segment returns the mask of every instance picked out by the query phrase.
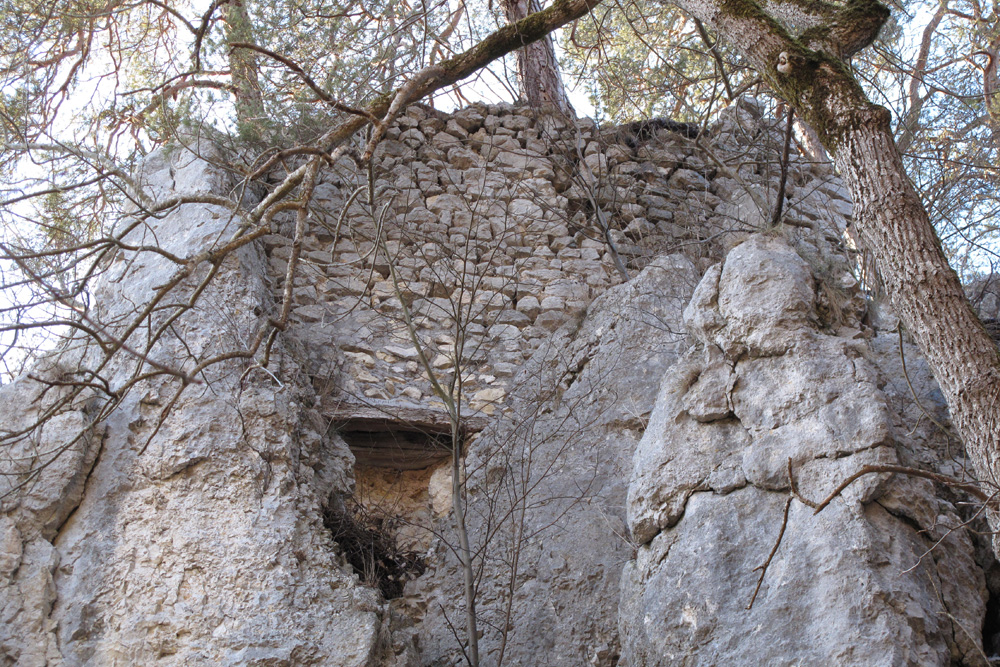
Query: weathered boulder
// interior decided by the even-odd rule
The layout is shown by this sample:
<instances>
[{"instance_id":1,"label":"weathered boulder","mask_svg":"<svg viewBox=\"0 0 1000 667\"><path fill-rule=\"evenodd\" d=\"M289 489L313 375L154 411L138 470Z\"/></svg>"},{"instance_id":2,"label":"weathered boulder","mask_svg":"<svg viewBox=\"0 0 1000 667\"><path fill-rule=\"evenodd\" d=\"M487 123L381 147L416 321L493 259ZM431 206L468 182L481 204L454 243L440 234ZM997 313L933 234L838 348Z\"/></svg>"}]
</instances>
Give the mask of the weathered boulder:
<instances>
[{"instance_id":1,"label":"weathered boulder","mask_svg":"<svg viewBox=\"0 0 1000 667\"><path fill-rule=\"evenodd\" d=\"M37 364L31 373L0 389L0 421L5 435L23 432L24 436L13 440L5 449L0 465L0 596L0 655L6 664L42 665L59 662L60 654L50 614L58 596L54 581L61 556L52 543L82 498L86 482L99 452L105 430L103 424L93 422L98 406L93 394L86 391L74 398L64 389L50 384L74 379L71 354L63 359L50 355ZM48 416L40 438L30 429Z\"/></svg>"},{"instance_id":2,"label":"weathered boulder","mask_svg":"<svg viewBox=\"0 0 1000 667\"><path fill-rule=\"evenodd\" d=\"M653 415L636 452L628 499L629 526L639 546L636 559L626 565L621 590L622 665L817 664L946 665L982 661L980 638L987 594L970 537L955 506L941 498L929 481L870 474L856 481L818 515L801 500L820 501L861 465L913 462L912 449L927 446L896 427L870 343L848 325L834 332L816 309L815 279L807 263L781 238L756 236L731 251L723 265L706 273L684 315L696 344L666 375Z\"/></svg>"},{"instance_id":3,"label":"weathered boulder","mask_svg":"<svg viewBox=\"0 0 1000 667\"><path fill-rule=\"evenodd\" d=\"M324 425L314 423L302 403L304 388L293 360L278 345L281 377L248 370L248 364L237 359L211 367L180 395L166 420L160 419L178 390L168 375L144 381L115 405L91 391L86 402L67 407L29 443L36 449L34 482L12 490L0 519L0 597L3 620L0 635L4 664L32 665L369 665L378 659L381 600L344 567L319 515L329 493L349 490L351 454L339 439L323 437ZM149 359L182 365L238 348L269 308L270 293L262 256L249 246L228 261L200 299L150 351ZM128 321L177 267L155 253L122 253L112 264L96 295L105 321ZM234 217L219 207L191 203L138 227L126 239L138 243L145 235L181 257L219 242L235 229ZM180 149L170 156L158 155L147 161L144 176L151 194L226 193L225 176L200 158ZM39 382L25 378L2 389L0 421L10 431L58 400L58 386L40 397ZM65 355L60 376L46 375L49 380L73 380L97 358L93 351ZM102 370L112 388L118 388L144 365L134 356ZM65 446L68 452L50 461L45 459Z\"/></svg>"}]
</instances>

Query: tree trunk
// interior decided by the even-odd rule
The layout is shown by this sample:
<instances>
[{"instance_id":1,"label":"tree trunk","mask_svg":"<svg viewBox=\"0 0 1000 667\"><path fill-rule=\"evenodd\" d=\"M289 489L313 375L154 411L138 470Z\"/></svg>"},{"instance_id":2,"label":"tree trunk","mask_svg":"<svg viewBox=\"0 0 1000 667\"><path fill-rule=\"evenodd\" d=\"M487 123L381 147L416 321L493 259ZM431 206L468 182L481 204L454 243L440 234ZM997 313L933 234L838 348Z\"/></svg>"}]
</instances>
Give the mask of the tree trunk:
<instances>
[{"instance_id":1,"label":"tree trunk","mask_svg":"<svg viewBox=\"0 0 1000 667\"><path fill-rule=\"evenodd\" d=\"M794 121L794 129L796 138L805 155L812 161L818 163L829 163L831 160L824 147L818 135L814 129L796 117Z\"/></svg>"},{"instance_id":2,"label":"tree trunk","mask_svg":"<svg viewBox=\"0 0 1000 667\"><path fill-rule=\"evenodd\" d=\"M889 111L871 103L841 59L865 47L874 38L889 12L875 0L854 0L847 7L820 2L808 6L821 18L798 38L791 36L777 19L752 0L679 0L680 7L709 24L741 51L774 89L789 102L816 132L833 159L853 196L857 231L864 246L872 253L894 309L916 340L949 403L953 423L964 441L980 482L990 494L1000 480L1000 353L966 298L957 274L951 269L921 200L907 176L891 132ZM996 513L989 512L995 530L1000 524ZM1000 540L995 540L994 550L1000 557Z\"/></svg>"},{"instance_id":3,"label":"tree trunk","mask_svg":"<svg viewBox=\"0 0 1000 667\"><path fill-rule=\"evenodd\" d=\"M259 83L257 58L255 53L248 49L230 49L228 56L232 82L237 91L235 103L238 129L242 138L253 141L261 139L264 111L263 98ZM225 36L227 43L254 43L251 21L242 0L232 0L223 6L223 13L225 28Z\"/></svg>"},{"instance_id":4,"label":"tree trunk","mask_svg":"<svg viewBox=\"0 0 1000 667\"><path fill-rule=\"evenodd\" d=\"M516 52L521 98L534 108L550 106L567 115L575 116L575 112L566 94L561 78L551 35L527 44ZM508 21L513 24L540 10L537 0L503 0L503 5Z\"/></svg>"},{"instance_id":5,"label":"tree trunk","mask_svg":"<svg viewBox=\"0 0 1000 667\"><path fill-rule=\"evenodd\" d=\"M889 112L874 105L869 112L855 113L852 130L844 135L834 160L854 198L856 225L863 246L871 251L893 306L924 353L949 404L953 423L962 436L980 482L992 487L1000 477L1000 393L1000 352L966 298L959 279L948 264L919 196L906 176L891 133Z\"/></svg>"},{"instance_id":6,"label":"tree trunk","mask_svg":"<svg viewBox=\"0 0 1000 667\"><path fill-rule=\"evenodd\" d=\"M998 76L998 60L1000 60L1000 34L991 41L986 51L988 61L983 74L983 82L984 100L989 120L995 133L1000 131L1000 76Z\"/></svg>"}]
</instances>

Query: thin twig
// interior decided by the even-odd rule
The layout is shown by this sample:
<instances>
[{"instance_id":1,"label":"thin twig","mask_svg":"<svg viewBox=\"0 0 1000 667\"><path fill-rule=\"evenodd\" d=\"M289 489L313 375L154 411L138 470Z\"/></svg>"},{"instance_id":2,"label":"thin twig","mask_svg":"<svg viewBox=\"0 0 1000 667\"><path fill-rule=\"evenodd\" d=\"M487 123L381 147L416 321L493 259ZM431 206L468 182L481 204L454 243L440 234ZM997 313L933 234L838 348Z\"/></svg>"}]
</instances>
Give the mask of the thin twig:
<instances>
[{"instance_id":1,"label":"thin twig","mask_svg":"<svg viewBox=\"0 0 1000 667\"><path fill-rule=\"evenodd\" d=\"M776 227L780 222L783 213L789 162L790 146L793 131L794 110L791 106L787 106L786 119L786 127L780 165L780 178L775 209L771 219L771 227Z\"/></svg>"},{"instance_id":2,"label":"thin twig","mask_svg":"<svg viewBox=\"0 0 1000 667\"><path fill-rule=\"evenodd\" d=\"M904 378L914 402L925 417L941 430L942 433L950 440L956 436L949 429L928 413L918 398L914 388L911 383L906 366L902 325L899 321L896 328L898 335L899 354Z\"/></svg>"},{"instance_id":3,"label":"thin twig","mask_svg":"<svg viewBox=\"0 0 1000 667\"><path fill-rule=\"evenodd\" d=\"M845 480L825 499L821 503L816 504L814 514L818 514L852 483L866 474L893 473L923 478L961 489L985 504L991 501L991 496L980 490L976 484L965 482L946 475L899 465L865 465Z\"/></svg>"},{"instance_id":4,"label":"thin twig","mask_svg":"<svg viewBox=\"0 0 1000 667\"><path fill-rule=\"evenodd\" d=\"M580 169L580 173L573 177L574 182L585 192L595 213L595 217L597 221L613 259L615 266L625 283L631 279L629 273L621 258L616 244L612 238L610 226L607 219L596 198L593 185L597 183L597 177L586 162L582 147L582 136L579 128L577 128L575 145ZM589 179L584 176L589 174Z\"/></svg>"},{"instance_id":5,"label":"thin twig","mask_svg":"<svg viewBox=\"0 0 1000 667\"><path fill-rule=\"evenodd\" d=\"M733 101L735 97L728 75L725 70L724 63L717 48L718 42L713 42L703 24L699 19L695 18L694 21L696 27L703 42L709 49L724 85L728 100Z\"/></svg>"},{"instance_id":6,"label":"thin twig","mask_svg":"<svg viewBox=\"0 0 1000 667\"><path fill-rule=\"evenodd\" d=\"M787 524L789 511L793 496L789 495L785 503L782 522L779 534L765 562L753 570L760 570L760 575L754 591L749 603L746 607L747 611L751 609L759 592L765 577L768 568L779 548L785 532Z\"/></svg>"},{"instance_id":7,"label":"thin twig","mask_svg":"<svg viewBox=\"0 0 1000 667\"><path fill-rule=\"evenodd\" d=\"M799 493L795 483L792 468L792 459L789 457L787 461L787 471L791 494L798 500L807 506L813 508L815 511L818 507L818 504L804 497Z\"/></svg>"},{"instance_id":8,"label":"thin twig","mask_svg":"<svg viewBox=\"0 0 1000 667\"><path fill-rule=\"evenodd\" d=\"M229 47L251 50L262 54L281 63L297 75L311 89L315 92L320 99L335 109L349 114L363 117L375 123L380 121L370 111L353 107L338 101L323 89L294 61L273 51L251 43L231 42Z\"/></svg>"}]
</instances>

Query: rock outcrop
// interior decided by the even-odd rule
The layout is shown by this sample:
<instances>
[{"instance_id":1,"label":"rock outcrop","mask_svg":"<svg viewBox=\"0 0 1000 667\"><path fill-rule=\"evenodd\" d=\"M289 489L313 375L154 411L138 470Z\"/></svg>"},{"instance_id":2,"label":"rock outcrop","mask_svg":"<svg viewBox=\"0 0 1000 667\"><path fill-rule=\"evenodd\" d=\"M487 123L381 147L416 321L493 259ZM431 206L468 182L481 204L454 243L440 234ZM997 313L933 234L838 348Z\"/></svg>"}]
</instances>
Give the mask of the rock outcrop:
<instances>
[{"instance_id":1,"label":"rock outcrop","mask_svg":"<svg viewBox=\"0 0 1000 667\"><path fill-rule=\"evenodd\" d=\"M683 349L684 337L666 323L678 322L698 274L690 260L679 254L655 259L632 281L612 288L592 304L591 311L579 327L561 329L535 355L515 379L509 403L511 409L470 445L468 460L470 526L478 552L483 554L479 607L485 630L481 646L486 664L497 664L503 650L506 664L532 665L542 656L546 665L613 665L618 655L617 627L618 585L622 565L634 555L624 519L624 502L631 457L652 410L661 377ZM431 571L414 581L399 609L416 622L406 633L416 638L423 664L456 659L457 646L439 609L462 609L459 562L445 549L437 550ZM441 532L454 547L448 521L442 521Z\"/></svg>"},{"instance_id":2,"label":"rock outcrop","mask_svg":"<svg viewBox=\"0 0 1000 667\"><path fill-rule=\"evenodd\" d=\"M320 518L321 503L332 492L347 492L353 458L341 440L323 436L324 426L309 417L299 371L288 354L281 354L281 379L234 361L212 367L199 383L186 388L161 423L162 409L173 401L177 388L164 381L142 383L93 423L89 404L61 406L55 388L41 396L43 382L76 378L89 366L88 351L70 351L58 366L3 388L4 429L27 425L50 406L59 413L35 437L23 439L22 454L3 460L4 473L38 470L32 477L5 477L2 588L3 629L0 636L4 664L28 667L47 665L330 665L367 665L378 655L381 603L377 594L346 571ZM231 349L265 313L270 300L262 256L252 248L231 257L196 307L177 319L175 336L164 337L150 353L155 360L185 359L187 351L201 357ZM107 322L142 306L176 268L162 256L120 253L96 294ZM127 239L135 244L152 239L178 256L214 243L236 225L226 209L191 203L139 229ZM227 192L225 179L198 155L179 151L146 160L144 179L151 191L191 194ZM109 374L115 390L129 381L138 364L127 358Z\"/></svg>"},{"instance_id":3,"label":"rock outcrop","mask_svg":"<svg viewBox=\"0 0 1000 667\"><path fill-rule=\"evenodd\" d=\"M863 465L903 465L962 476L961 450L937 429L948 413L925 364L906 341L867 326L864 299L840 240L851 213L850 199L826 166L792 162L786 224L766 231L777 183L770 173L782 137L751 102L740 102L700 142L665 129L640 138L515 108L481 105L450 114L413 106L388 133L369 172L341 159L318 182L293 282L285 284L293 244L290 218L275 217L271 234L229 256L190 309L184 306L206 274L189 276L154 321L177 315L144 353L131 348L108 364L80 338L43 358L30 375L0 388L0 424L15 444L0 460L0 663L12 665L324 665L404 667L462 664L465 603L452 508L451 423L431 380L462 388L462 468L484 665L852 664L931 665L984 664L983 631L993 563L965 522L976 517L959 492L923 478L881 473L860 477L818 514L810 507ZM170 253L121 250L104 269L91 315L113 329L137 314L178 268L169 258L219 246L239 224L226 207L194 201L142 220L126 240L159 245ZM153 199L175 194L233 196L231 179L205 155L178 148L149 157L140 176ZM289 325L276 339L266 371L240 353L286 293L291 296ZM232 356L189 377L138 377L144 363L191 369L217 353Z\"/></svg>"},{"instance_id":4,"label":"rock outcrop","mask_svg":"<svg viewBox=\"0 0 1000 667\"><path fill-rule=\"evenodd\" d=\"M629 525L639 546L637 558L624 569L620 614L624 665L714 664L978 664L984 659L978 633L983 624L987 593L972 541L958 510L923 479L872 474L859 478L818 514L812 508L864 465L897 465L919 455L906 432L896 428L873 347L858 327L857 313L842 312L838 322L825 319L817 310L816 280L808 264L783 240L758 235L731 251L723 264L706 272L684 316L696 345L668 372L650 423L636 452L629 490Z\"/></svg>"}]
</instances>

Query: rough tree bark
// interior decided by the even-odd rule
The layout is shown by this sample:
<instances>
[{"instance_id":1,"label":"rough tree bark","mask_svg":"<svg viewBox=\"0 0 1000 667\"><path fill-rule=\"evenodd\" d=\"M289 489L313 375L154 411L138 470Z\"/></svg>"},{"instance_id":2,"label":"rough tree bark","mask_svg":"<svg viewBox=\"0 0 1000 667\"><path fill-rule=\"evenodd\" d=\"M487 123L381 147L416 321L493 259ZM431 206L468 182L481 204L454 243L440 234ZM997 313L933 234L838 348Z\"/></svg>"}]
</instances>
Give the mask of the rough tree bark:
<instances>
[{"instance_id":1,"label":"rough tree bark","mask_svg":"<svg viewBox=\"0 0 1000 667\"><path fill-rule=\"evenodd\" d=\"M235 104L238 127L242 137L249 140L258 140L261 135L261 124L264 117L264 104L258 76L259 66L255 52L245 49L231 48L228 56L232 82L235 88ZM253 43L252 24L243 0L232 0L223 6L223 13L226 42L231 43Z\"/></svg>"},{"instance_id":2,"label":"rough tree bark","mask_svg":"<svg viewBox=\"0 0 1000 667\"><path fill-rule=\"evenodd\" d=\"M676 5L713 26L749 60L767 81L818 134L853 195L858 236L874 258L895 309L925 355L949 403L953 422L964 441L981 483L991 492L1000 480L1000 353L966 298L956 273L951 269L921 201L906 173L891 132L889 111L869 101L843 59L870 44L889 15L889 10L875 0L850 0L846 4L777 2L761 5L753 0L679 0ZM784 25L807 26L795 37ZM997 515L991 512L994 528L1000 525ZM1000 540L995 540L994 550L1000 555Z\"/></svg>"},{"instance_id":3,"label":"rough tree bark","mask_svg":"<svg viewBox=\"0 0 1000 667\"><path fill-rule=\"evenodd\" d=\"M526 44L516 51L521 98L534 108L550 106L565 114L575 116L575 112L567 96L561 79L551 34ZM515 24L532 13L540 11L538 0L503 0L503 8L510 24Z\"/></svg>"},{"instance_id":4,"label":"rough tree bark","mask_svg":"<svg viewBox=\"0 0 1000 667\"><path fill-rule=\"evenodd\" d=\"M983 73L983 80L984 100L989 120L993 127L994 131L1000 131L1000 75L998 75L998 66L1000 59L1000 35L996 35L985 51L988 61Z\"/></svg>"}]
</instances>

